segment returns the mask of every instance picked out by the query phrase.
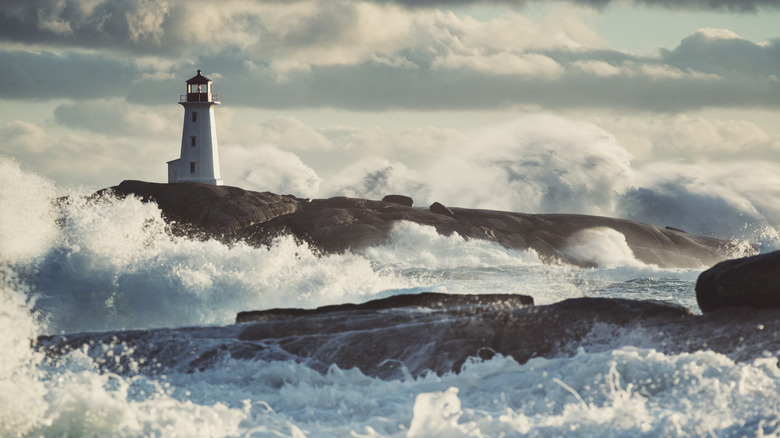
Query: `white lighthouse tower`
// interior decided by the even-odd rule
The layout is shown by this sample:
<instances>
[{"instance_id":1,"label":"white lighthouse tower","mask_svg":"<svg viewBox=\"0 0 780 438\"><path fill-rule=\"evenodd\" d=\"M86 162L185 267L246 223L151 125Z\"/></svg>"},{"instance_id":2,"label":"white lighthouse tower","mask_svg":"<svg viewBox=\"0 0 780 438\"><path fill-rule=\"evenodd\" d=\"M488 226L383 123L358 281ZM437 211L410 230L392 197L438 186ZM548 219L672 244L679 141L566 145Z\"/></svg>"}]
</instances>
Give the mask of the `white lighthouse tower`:
<instances>
[{"instance_id":1,"label":"white lighthouse tower","mask_svg":"<svg viewBox=\"0 0 780 438\"><path fill-rule=\"evenodd\" d=\"M180 158L168 162L168 183L191 182L197 182L214 185L222 185L218 154L214 106L220 103L217 99L217 95L212 94L212 81L201 74L201 70L197 70L197 75L187 80L187 94L180 97L179 103L184 106L185 110L181 145Z\"/></svg>"}]
</instances>

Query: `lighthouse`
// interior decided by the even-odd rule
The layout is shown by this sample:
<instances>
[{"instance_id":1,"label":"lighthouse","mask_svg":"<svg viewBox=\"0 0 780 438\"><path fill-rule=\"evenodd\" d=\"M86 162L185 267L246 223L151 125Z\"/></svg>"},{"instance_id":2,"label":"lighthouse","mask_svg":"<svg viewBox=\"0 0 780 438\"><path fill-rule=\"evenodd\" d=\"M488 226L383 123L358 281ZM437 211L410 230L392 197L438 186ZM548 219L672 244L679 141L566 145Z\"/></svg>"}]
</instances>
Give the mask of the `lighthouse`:
<instances>
[{"instance_id":1,"label":"lighthouse","mask_svg":"<svg viewBox=\"0 0 780 438\"><path fill-rule=\"evenodd\" d=\"M214 185L222 185L219 162L215 118L215 106L220 103L217 99L217 95L212 93L212 81L201 74L201 70L197 70L197 75L187 80L187 95L181 95L179 102L185 109L180 153L180 158L168 162L168 183L197 182Z\"/></svg>"}]
</instances>

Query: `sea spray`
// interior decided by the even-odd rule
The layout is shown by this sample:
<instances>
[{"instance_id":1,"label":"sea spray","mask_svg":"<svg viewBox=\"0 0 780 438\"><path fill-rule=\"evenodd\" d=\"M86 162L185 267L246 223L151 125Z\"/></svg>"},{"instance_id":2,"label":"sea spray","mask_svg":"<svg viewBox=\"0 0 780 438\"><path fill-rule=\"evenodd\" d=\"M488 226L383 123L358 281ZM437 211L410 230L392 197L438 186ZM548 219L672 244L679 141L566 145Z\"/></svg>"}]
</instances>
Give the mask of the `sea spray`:
<instances>
[{"instance_id":1,"label":"sea spray","mask_svg":"<svg viewBox=\"0 0 780 438\"><path fill-rule=\"evenodd\" d=\"M348 196L381 199L384 195L395 193L412 196L417 207L440 202L450 207L483 208L530 213L561 213L602 215L639 221L660 227L671 226L693 233L728 239L757 241L763 243L763 251L780 248L777 226L780 222L780 184L780 164L766 160L696 161L671 161L666 153L653 162L633 160L632 153L609 132L594 124L548 115L518 117L513 122L451 136L424 154L413 154L415 161L403 160L409 154L390 154L394 157L363 157L356 163L344 163L339 181L325 180L319 197Z\"/></svg>"},{"instance_id":2,"label":"sea spray","mask_svg":"<svg viewBox=\"0 0 780 438\"><path fill-rule=\"evenodd\" d=\"M535 358L523 364L498 354L487 360L472 358L456 373L384 380L368 377L358 369L315 369L307 363L283 359L267 361L221 355L191 372L180 372L161 355L134 356L134 345L116 345L109 358L129 366L112 371L91 355L99 344L44 359L31 344L39 333L143 326L204 324L196 330L207 331L233 317L237 309L307 306L365 300L382 294L411 293L434 287L457 292L532 292L540 305L575 296L591 296L677 299L692 296L697 270L673 270L632 264L590 269L542 264L528 253L451 236L444 238L423 227L400 227L390 242L373 252L317 257L311 249L283 236L267 249L172 237L155 207L132 198L91 203L74 198L70 204L61 204L62 214L51 214L53 189L46 181L21 172L20 179L33 184L31 194L17 198L20 208L0 212L7 224L33 231L31 241L15 240L18 250L4 253L0 291L0 328L4 333L0 363L0 433L4 436L290 436L327 437L331 436L404 437L413 432L475 436L770 436L780 434L780 377L775 356L739 362L709 350L668 355L655 350L643 328L601 333L597 351L585 347L572 357ZM156 342L176 349L199 345L200 338L183 334L172 336L162 329ZM132 362L163 362L175 371L163 375L138 373ZM7 220L18 211L38 211L28 220ZM52 324L41 327L39 310L48 314ZM96 337L93 333L76 333L67 336ZM766 349L777 349L769 338Z\"/></svg>"},{"instance_id":3,"label":"sea spray","mask_svg":"<svg viewBox=\"0 0 780 438\"><path fill-rule=\"evenodd\" d=\"M352 254L318 255L307 244L297 242L290 236L280 236L267 247L254 247L242 242L228 245L214 240L201 241L171 236L157 206L129 197L124 199L105 198L98 201L77 199L64 206L62 225L56 242L41 260L42 272L31 280L40 296L39 307L50 319L52 331L76 331L206 324L225 324L233 322L237 312L285 306L312 307L348 301L363 301L384 290L408 287L404 280L390 274L377 272L365 258Z\"/></svg>"},{"instance_id":4,"label":"sea spray","mask_svg":"<svg viewBox=\"0 0 780 438\"><path fill-rule=\"evenodd\" d=\"M610 228L599 227L585 229L575 233L569 238L573 243L565 249L565 253L581 264L610 268L618 266L629 266L638 267L647 265L637 259L628 245L624 235L618 231Z\"/></svg>"},{"instance_id":5,"label":"sea spray","mask_svg":"<svg viewBox=\"0 0 780 438\"><path fill-rule=\"evenodd\" d=\"M337 196L344 195L379 199L386 194L397 193L408 195L415 199L415 205L425 206L437 201L452 207L495 209L531 213L551 213L558 212L608 215L613 212L620 195L633 184L633 170L630 165L632 155L617 142L614 136L593 124L573 121L550 115L536 115L519 118L512 122L454 136L440 144L436 153L428 152L414 162L391 161L377 157L365 158L345 170L339 184L325 192L322 196Z\"/></svg>"},{"instance_id":6,"label":"sea spray","mask_svg":"<svg viewBox=\"0 0 780 438\"><path fill-rule=\"evenodd\" d=\"M35 174L23 171L17 162L0 155L0 262L12 263L33 258L46 251L56 232L53 201L55 196L55 189L53 183Z\"/></svg>"},{"instance_id":7,"label":"sea spray","mask_svg":"<svg viewBox=\"0 0 780 438\"><path fill-rule=\"evenodd\" d=\"M572 255L594 262L599 268L584 269L568 265L543 264L533 250L516 250L505 248L497 243L475 239L468 240L456 234L444 236L435 231L434 227L407 222L399 222L394 227L386 244L368 248L360 252L378 269L391 272L408 279L408 284L415 286L407 292L432 291L454 293L503 293L532 295L537 304L549 304L563 299L590 295L619 297L633 299L655 299L673 302L696 310L696 304L692 286L701 270L660 268L637 261L626 242L623 235L612 229L589 229L579 235L570 251Z\"/></svg>"},{"instance_id":8,"label":"sea spray","mask_svg":"<svg viewBox=\"0 0 780 438\"><path fill-rule=\"evenodd\" d=\"M775 358L761 358L749 363L737 363L723 355L711 352L664 354L653 349L622 346L620 335L613 338L614 348L592 353L582 349L573 357L535 358L523 364L499 354L488 360L470 359L458 373L392 380L369 378L356 369L344 370L332 365L325 373L316 372L301 362L236 360L228 357L214 366L195 373L172 373L156 383L145 377L104 376L86 373L56 391L64 396L69 391L83 391L79 400L101 415L124 421L98 423L103 433L145 430L182 435L203 426L193 416L198 415L209 420L208 431L215 436L242 436L246 434L301 433L310 437L345 436L392 437L419 436L463 436L486 437L505 435L554 436L703 436L759 435L778 432L777 413L780 408L780 375ZM57 404L61 412L76 416L78 412Z\"/></svg>"},{"instance_id":9,"label":"sea spray","mask_svg":"<svg viewBox=\"0 0 780 438\"><path fill-rule=\"evenodd\" d=\"M610 215L614 210L620 194L633 184L634 174L630 164L632 157L613 136L598 126L547 115L538 115L521 118L511 123L478 133L467 143L461 144L459 150L448 153L447 158L435 163L436 174L444 177L443 184L439 184L432 193L446 204L461 207L486 208L534 213L576 213ZM464 177L472 174L477 180Z\"/></svg>"},{"instance_id":10,"label":"sea spray","mask_svg":"<svg viewBox=\"0 0 780 438\"><path fill-rule=\"evenodd\" d=\"M29 289L8 266L0 266L0 340L0 428L0 436L142 436L151 435L172 436L240 436L240 424L246 417L248 409L230 408L219 401L205 406L170 396L173 392L167 382L140 376L124 376L100 371L98 364L82 350L77 350L55 358L47 358L33 346L40 332L29 296Z\"/></svg>"},{"instance_id":11,"label":"sea spray","mask_svg":"<svg viewBox=\"0 0 780 438\"><path fill-rule=\"evenodd\" d=\"M581 296L581 291L570 280L577 275L571 266L553 266L543 264L534 250L510 250L495 242L476 239L466 239L455 233L448 236L441 235L431 226L402 221L394 225L386 244L368 248L360 252L376 266L385 271L389 270L408 279L409 283L417 287L408 292L431 291L453 293L499 293L532 295L538 302L557 301L564 297ZM549 297L552 286L556 298Z\"/></svg>"},{"instance_id":12,"label":"sea spray","mask_svg":"<svg viewBox=\"0 0 780 438\"><path fill-rule=\"evenodd\" d=\"M637 174L637 185L623 194L615 214L623 218L642 221L658 226L671 226L693 233L728 239L742 240L761 243L762 253L780 248L777 226L780 222L780 192L772 188L780 185L780 164L767 162L726 162L686 164L663 162L656 162L644 166Z\"/></svg>"},{"instance_id":13,"label":"sea spray","mask_svg":"<svg viewBox=\"0 0 780 438\"><path fill-rule=\"evenodd\" d=\"M42 376L36 366L43 358L43 354L33 350L32 344L39 332L31 312L32 304L27 296L28 290L11 269L0 262L0 334L0 385L0 436L24 435L39 423L46 409L43 399L46 389L40 380Z\"/></svg>"},{"instance_id":14,"label":"sea spray","mask_svg":"<svg viewBox=\"0 0 780 438\"><path fill-rule=\"evenodd\" d=\"M434 227L401 220L393 226L387 244L365 249L360 252L378 265L392 265L400 268L405 267L423 266L428 269L468 267L513 266L537 266L542 264L534 250L510 250L492 241L474 239L468 240L455 233L448 236L439 234Z\"/></svg>"},{"instance_id":15,"label":"sea spray","mask_svg":"<svg viewBox=\"0 0 780 438\"><path fill-rule=\"evenodd\" d=\"M396 293L413 293L427 290L469 293L520 293L534 295L540 303L557 301L565 297L582 296L583 284L590 273L566 266L544 266L533 251L510 250L491 242L440 235L431 227L402 222L395 227L387 244L357 253L318 255L312 249L288 236L280 236L268 247L253 247L241 242L229 245L213 240L202 241L172 236L155 205L131 197L123 199L105 198L98 201L76 198L63 205L58 235L46 254L37 263L42 270L29 280L40 296L37 307L50 323L49 332L70 332L204 324L225 324L233 321L237 312L282 307L313 307L344 302L359 302ZM623 274L628 281L638 271L652 268L628 263L635 271Z\"/></svg>"}]
</instances>

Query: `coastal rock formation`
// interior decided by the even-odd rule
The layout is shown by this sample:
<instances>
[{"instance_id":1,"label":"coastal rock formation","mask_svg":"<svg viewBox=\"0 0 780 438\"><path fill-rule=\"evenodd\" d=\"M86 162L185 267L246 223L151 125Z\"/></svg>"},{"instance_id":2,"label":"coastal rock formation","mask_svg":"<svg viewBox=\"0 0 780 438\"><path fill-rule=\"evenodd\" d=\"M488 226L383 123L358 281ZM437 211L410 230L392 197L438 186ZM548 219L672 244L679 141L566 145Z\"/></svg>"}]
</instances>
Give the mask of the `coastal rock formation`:
<instances>
[{"instance_id":1,"label":"coastal rock formation","mask_svg":"<svg viewBox=\"0 0 780 438\"><path fill-rule=\"evenodd\" d=\"M109 189L97 193L104 196L109 190L119 196L136 195L146 202L157 202L166 220L196 227L204 231L218 234L239 235L241 230L259 223L264 223L277 217L294 213L298 206L300 200L290 195L278 195L266 192L256 192L228 186L219 186L196 183L184 183L174 184L152 183L129 180Z\"/></svg>"},{"instance_id":2,"label":"coastal rock formation","mask_svg":"<svg viewBox=\"0 0 780 438\"><path fill-rule=\"evenodd\" d=\"M442 293L425 292L419 294L397 295L386 298L374 300L359 304L345 304L325 306L314 309L273 309L267 310L238 312L236 319L237 323L264 321L296 316L304 316L319 315L343 311L374 311L404 308L429 309L456 311L467 308L473 313L476 309L486 306L490 308L518 308L535 304L533 297L519 294L462 294L454 295Z\"/></svg>"},{"instance_id":3,"label":"coastal rock formation","mask_svg":"<svg viewBox=\"0 0 780 438\"><path fill-rule=\"evenodd\" d=\"M429 210L432 213L452 217L454 217L454 214L452 210L442 204L438 202L434 202L434 203L430 205Z\"/></svg>"},{"instance_id":4,"label":"coastal rock formation","mask_svg":"<svg viewBox=\"0 0 780 438\"><path fill-rule=\"evenodd\" d=\"M342 197L326 199L302 199L289 195L278 195L266 192L253 192L234 187L205 185L196 183L160 184L137 181L126 181L108 190L120 196L135 195L146 201L156 202L166 219L174 225L174 231L233 241L240 240L259 245L266 244L280 234L289 233L326 252L356 250L385 243L396 222L407 221L434 227L440 234L449 235L456 233L464 238L490 240L512 249L533 249L546 262L593 266L598 262L571 253L570 248L581 243L577 236L583 230L605 228L620 232L637 260L663 267L679 267L694 268L712 265L720 261L740 255L741 248L733 242L689 233L674 229L664 229L638 222L605 217L568 214L531 214L449 207L425 209L413 208L402 203Z\"/></svg>"},{"instance_id":5,"label":"coastal rock formation","mask_svg":"<svg viewBox=\"0 0 780 438\"><path fill-rule=\"evenodd\" d=\"M54 359L64 352L83 349L105 367L115 372L165 373L175 371L182 373L204 371L227 360L297 361L325 374L334 364L343 369L359 368L366 375L392 379L434 373L458 372L470 358L486 359L498 354L510 356L521 364L535 357L550 358L572 356L582 347L590 353L612 350L622 345L675 354L708 350L724 354L736 361L750 361L763 356L765 351L776 351L776 340L780 332L780 311L741 308L717 311L702 315L693 315L686 308L662 302L601 298L577 298L541 306L526 305L528 297L508 295L454 295L427 293L414 296L395 296L366 303L329 306L316 309L279 309L245 313L238 317L243 323L221 327L194 327L60 335L38 338L38 348ZM185 344L170 339L190 339ZM126 365L135 362L134 369Z\"/></svg>"},{"instance_id":6,"label":"coastal rock formation","mask_svg":"<svg viewBox=\"0 0 780 438\"><path fill-rule=\"evenodd\" d=\"M424 302L398 306L385 302L400 298L396 297L371 302L369 307L346 307L338 306L309 310L295 316L288 316L291 309L267 310L262 318L241 318L250 321L238 336L240 340L275 344L287 353L327 364L335 364L342 368L358 367L365 373L382 377L402 377L398 369L402 365L415 377L429 370L439 374L451 371L458 371L469 357L491 358L495 353L511 356L522 363L536 356L548 357L573 354L577 345L593 328L597 322L619 326L623 326L657 320L672 321L691 314L684 308L657 302L590 298L571 299L545 306L525 305L525 297L508 295L474 295L463 297L444 294L423 294L417 298Z\"/></svg>"},{"instance_id":7,"label":"coastal rock formation","mask_svg":"<svg viewBox=\"0 0 780 438\"><path fill-rule=\"evenodd\" d=\"M413 205L413 198L403 195L388 195L383 197L382 201L406 206L411 208Z\"/></svg>"},{"instance_id":8,"label":"coastal rock formation","mask_svg":"<svg viewBox=\"0 0 780 438\"><path fill-rule=\"evenodd\" d=\"M759 309L780 309L780 250L770 253L721 262L700 274L696 286L696 295L699 306L703 312L709 312L721 309L737 307L749 307Z\"/></svg>"}]
</instances>

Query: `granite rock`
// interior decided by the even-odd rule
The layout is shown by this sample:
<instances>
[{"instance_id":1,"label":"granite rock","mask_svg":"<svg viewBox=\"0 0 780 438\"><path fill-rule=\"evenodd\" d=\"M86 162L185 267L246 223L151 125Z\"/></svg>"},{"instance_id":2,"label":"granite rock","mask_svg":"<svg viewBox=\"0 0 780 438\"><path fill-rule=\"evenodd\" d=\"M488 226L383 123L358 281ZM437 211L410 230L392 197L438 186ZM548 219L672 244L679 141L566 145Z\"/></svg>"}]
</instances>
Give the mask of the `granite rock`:
<instances>
[{"instance_id":1,"label":"granite rock","mask_svg":"<svg viewBox=\"0 0 780 438\"><path fill-rule=\"evenodd\" d=\"M696 285L696 298L702 312L709 312L721 309L740 307L748 307L758 309L780 309L780 251L720 262L699 275Z\"/></svg>"},{"instance_id":2,"label":"granite rock","mask_svg":"<svg viewBox=\"0 0 780 438\"><path fill-rule=\"evenodd\" d=\"M213 186L195 183L161 184L136 181L123 181L120 185L99 192L104 195L109 190L120 196L135 195L148 202L156 202L166 220L172 223L175 232L228 241L243 241L257 245L266 245L279 235L290 234L324 252L343 252L386 243L391 231L400 220L436 228L441 235L457 234L466 239L480 239L493 241L507 248L523 250L532 249L546 262L592 266L598 262L572 254L571 247L582 243L578 236L584 230L604 228L614 230L621 234L636 259L662 267L698 268L745 254L744 246L731 241L687 233L674 229L664 229L639 222L607 217L570 214L532 214L441 206L446 214L437 214L435 210L418 209L392 202L343 197L324 199L303 199L290 195L279 195L267 192L255 192L229 186ZM747 252L754 253L756 248L748 247Z\"/></svg>"}]
</instances>

